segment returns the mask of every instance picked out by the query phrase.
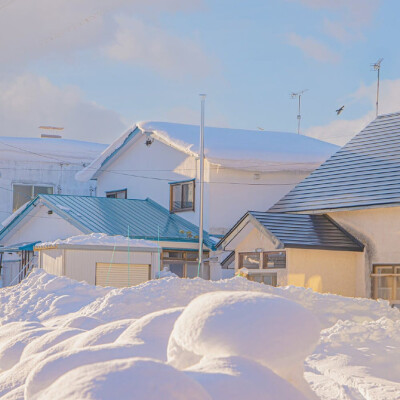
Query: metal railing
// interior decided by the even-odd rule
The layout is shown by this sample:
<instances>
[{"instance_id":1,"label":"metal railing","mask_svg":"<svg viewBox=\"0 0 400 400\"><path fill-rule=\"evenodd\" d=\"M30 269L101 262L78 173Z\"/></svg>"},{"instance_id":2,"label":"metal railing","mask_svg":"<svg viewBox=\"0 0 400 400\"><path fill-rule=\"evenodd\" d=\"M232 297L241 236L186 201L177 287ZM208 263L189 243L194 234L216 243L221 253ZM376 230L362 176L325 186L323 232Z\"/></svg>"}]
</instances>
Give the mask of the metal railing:
<instances>
[{"instance_id":1,"label":"metal railing","mask_svg":"<svg viewBox=\"0 0 400 400\"><path fill-rule=\"evenodd\" d=\"M18 282L16 283L20 283L22 280L24 278L29 275L34 266L34 262L36 257L35 255L31 260L27 261L29 262L23 266L23 267L10 283L9 286L13 286L14 282L18 279ZM22 274L22 278L21 280L21 276Z\"/></svg>"}]
</instances>

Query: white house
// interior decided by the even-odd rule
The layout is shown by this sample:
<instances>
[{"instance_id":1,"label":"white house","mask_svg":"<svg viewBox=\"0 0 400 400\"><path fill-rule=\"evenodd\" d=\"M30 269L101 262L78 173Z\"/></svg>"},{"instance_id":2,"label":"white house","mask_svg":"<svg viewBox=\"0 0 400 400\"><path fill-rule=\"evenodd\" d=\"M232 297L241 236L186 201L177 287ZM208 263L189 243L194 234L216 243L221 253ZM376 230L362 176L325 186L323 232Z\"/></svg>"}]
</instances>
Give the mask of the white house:
<instances>
[{"instance_id":1,"label":"white house","mask_svg":"<svg viewBox=\"0 0 400 400\"><path fill-rule=\"evenodd\" d=\"M86 195L95 194L95 182L77 182L74 177L77 172L86 166L97 157L107 146L102 144L54 138L24 138L0 137L0 220L4 220L16 210L39 194L65 194Z\"/></svg>"},{"instance_id":2,"label":"white house","mask_svg":"<svg viewBox=\"0 0 400 400\"><path fill-rule=\"evenodd\" d=\"M338 149L335 145L294 133L261 131L205 127L205 177L204 228L212 235L223 235L241 215L249 209L266 210L301 181ZM86 182L92 179L97 180L97 196L128 198L151 198L174 213L197 225L199 221L199 126L160 122L141 122L129 129L86 168L77 173L77 179Z\"/></svg>"}]
</instances>

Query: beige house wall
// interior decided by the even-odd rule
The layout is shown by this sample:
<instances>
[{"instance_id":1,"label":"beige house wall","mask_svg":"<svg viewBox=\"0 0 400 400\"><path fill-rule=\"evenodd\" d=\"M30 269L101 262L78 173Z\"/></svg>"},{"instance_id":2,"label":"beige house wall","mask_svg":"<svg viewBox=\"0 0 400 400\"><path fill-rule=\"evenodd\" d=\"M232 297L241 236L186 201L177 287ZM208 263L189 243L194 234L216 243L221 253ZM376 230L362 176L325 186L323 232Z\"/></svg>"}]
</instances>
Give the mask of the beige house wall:
<instances>
[{"instance_id":1,"label":"beige house wall","mask_svg":"<svg viewBox=\"0 0 400 400\"><path fill-rule=\"evenodd\" d=\"M368 295L366 292L363 278L364 254L360 252L288 248L286 250L287 264L286 269L274 269L262 270L265 272L277 272L277 277L278 285L292 285L310 288L318 292L325 293L331 293L353 297L364 297ZM253 228L235 248L235 270L237 270L239 265L239 253L246 252L253 252L257 249L262 249L262 251L277 251L281 244L272 237L268 237L260 230Z\"/></svg>"},{"instance_id":2,"label":"beige house wall","mask_svg":"<svg viewBox=\"0 0 400 400\"><path fill-rule=\"evenodd\" d=\"M389 207L387 208L377 208L349 211L332 212L328 215L358 239L366 246L365 255L363 262L363 285L368 297L371 297L371 276L373 265L380 264L400 264L400 207Z\"/></svg>"},{"instance_id":3,"label":"beige house wall","mask_svg":"<svg viewBox=\"0 0 400 400\"><path fill-rule=\"evenodd\" d=\"M361 277L359 267L360 260L363 259L363 253L346 251L319 250L313 249L300 249L290 248L286 250L287 256L287 284L309 288L322 293L330 293L352 297L363 297L367 294L362 289L358 282Z\"/></svg>"}]
</instances>

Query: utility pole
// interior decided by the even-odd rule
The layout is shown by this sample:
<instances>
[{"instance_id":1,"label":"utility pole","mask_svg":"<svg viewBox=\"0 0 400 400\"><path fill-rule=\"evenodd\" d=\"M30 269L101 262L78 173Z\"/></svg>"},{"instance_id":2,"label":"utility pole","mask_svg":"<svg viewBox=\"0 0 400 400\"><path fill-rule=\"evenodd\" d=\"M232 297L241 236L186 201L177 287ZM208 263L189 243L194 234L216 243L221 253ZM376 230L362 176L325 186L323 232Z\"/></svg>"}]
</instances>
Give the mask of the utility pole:
<instances>
[{"instance_id":1,"label":"utility pole","mask_svg":"<svg viewBox=\"0 0 400 400\"><path fill-rule=\"evenodd\" d=\"M306 89L299 92L292 92L291 94L291 98L298 98L298 115L297 113L298 126L297 133L300 134L301 120L301 99L302 95L309 89Z\"/></svg>"},{"instance_id":2,"label":"utility pole","mask_svg":"<svg viewBox=\"0 0 400 400\"><path fill-rule=\"evenodd\" d=\"M201 102L201 112L200 135L200 202L199 225L199 241L198 272L198 276L204 277L203 247L203 240L204 242L203 233L203 216L204 194L204 124L205 102L206 94L200 94Z\"/></svg>"}]
</instances>

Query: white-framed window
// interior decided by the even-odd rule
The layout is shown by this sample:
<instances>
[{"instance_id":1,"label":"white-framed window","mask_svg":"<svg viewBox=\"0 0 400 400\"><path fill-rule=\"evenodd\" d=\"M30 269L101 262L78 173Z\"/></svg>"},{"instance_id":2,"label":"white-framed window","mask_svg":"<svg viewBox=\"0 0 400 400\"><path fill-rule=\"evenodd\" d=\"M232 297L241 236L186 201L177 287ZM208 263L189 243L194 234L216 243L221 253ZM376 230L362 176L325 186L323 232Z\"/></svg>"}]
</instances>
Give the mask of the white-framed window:
<instances>
[{"instance_id":1,"label":"white-framed window","mask_svg":"<svg viewBox=\"0 0 400 400\"><path fill-rule=\"evenodd\" d=\"M263 252L247 252L239 253L239 268L246 268L251 270L256 269L286 268L286 251L277 251Z\"/></svg>"},{"instance_id":2,"label":"white-framed window","mask_svg":"<svg viewBox=\"0 0 400 400\"><path fill-rule=\"evenodd\" d=\"M118 190L110 191L106 192L106 197L108 198L112 198L127 199L127 189L120 189L122 190Z\"/></svg>"},{"instance_id":3,"label":"white-framed window","mask_svg":"<svg viewBox=\"0 0 400 400\"><path fill-rule=\"evenodd\" d=\"M384 299L390 301L390 302L400 304L400 265L375 265L373 268L373 273L371 274L372 280L372 294L373 298L378 299Z\"/></svg>"},{"instance_id":4,"label":"white-framed window","mask_svg":"<svg viewBox=\"0 0 400 400\"><path fill-rule=\"evenodd\" d=\"M39 194L53 194L54 190L53 186L40 185L24 184L13 184L13 211L15 211L27 202L32 200Z\"/></svg>"},{"instance_id":5,"label":"white-framed window","mask_svg":"<svg viewBox=\"0 0 400 400\"><path fill-rule=\"evenodd\" d=\"M186 181L170 183L170 212L194 211L195 207L195 183L194 179L189 181Z\"/></svg>"}]
</instances>

